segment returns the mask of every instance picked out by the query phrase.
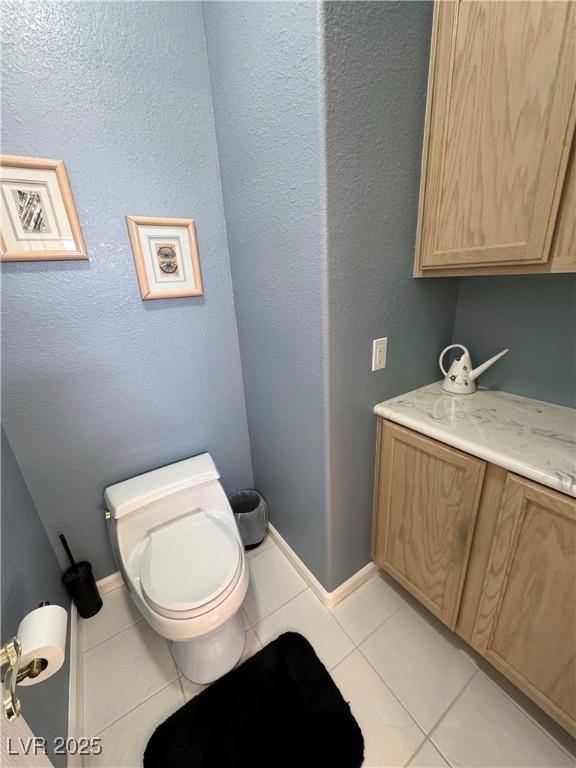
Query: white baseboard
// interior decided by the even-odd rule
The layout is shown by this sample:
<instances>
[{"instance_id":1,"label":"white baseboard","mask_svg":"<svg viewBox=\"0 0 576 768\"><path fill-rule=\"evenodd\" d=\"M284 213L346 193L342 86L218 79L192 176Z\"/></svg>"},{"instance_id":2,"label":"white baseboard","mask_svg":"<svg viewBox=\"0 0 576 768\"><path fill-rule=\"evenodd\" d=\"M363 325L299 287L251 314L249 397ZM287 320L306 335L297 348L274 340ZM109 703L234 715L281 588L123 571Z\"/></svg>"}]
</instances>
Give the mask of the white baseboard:
<instances>
[{"instance_id":1,"label":"white baseboard","mask_svg":"<svg viewBox=\"0 0 576 768\"><path fill-rule=\"evenodd\" d=\"M69 668L69 694L68 717L68 736L76 739L83 735L83 705L82 659L79 615L75 605L72 601L70 608L70 619ZM82 768L82 756L68 753L67 762L67 768Z\"/></svg>"},{"instance_id":2,"label":"white baseboard","mask_svg":"<svg viewBox=\"0 0 576 768\"><path fill-rule=\"evenodd\" d=\"M268 524L268 531L272 539L320 600L327 607L333 607L367 581L377 569L372 561L332 591L327 591L305 564L277 531L272 524ZM72 602L70 609L70 640L68 735L77 738L84 735L83 706L82 656L81 643L81 624L76 607ZM124 582L120 572L116 572L96 581L101 597L122 586ZM67 768L82 768L81 756L68 754Z\"/></svg>"},{"instance_id":3,"label":"white baseboard","mask_svg":"<svg viewBox=\"0 0 576 768\"><path fill-rule=\"evenodd\" d=\"M329 607L336 605L370 578L376 569L375 563L370 562L360 570L332 591L327 591L314 575L274 527L271 523L268 523L268 531L272 539L317 596L323 604ZM100 595L103 596L120 587L124 584L122 574L118 571L101 579L96 582Z\"/></svg>"},{"instance_id":4,"label":"white baseboard","mask_svg":"<svg viewBox=\"0 0 576 768\"><path fill-rule=\"evenodd\" d=\"M121 573L117 571L97 581L96 584L100 595L103 596L120 587L124 584Z\"/></svg>"},{"instance_id":5,"label":"white baseboard","mask_svg":"<svg viewBox=\"0 0 576 768\"><path fill-rule=\"evenodd\" d=\"M71 602L70 614L69 677L68 733L69 736L77 739L84 735L82 659L81 632L81 621L76 606ZM106 594L123 585L123 580L120 572L116 572L96 582L101 596ZM67 763L67 768L82 768L82 759L80 755L68 754Z\"/></svg>"},{"instance_id":6,"label":"white baseboard","mask_svg":"<svg viewBox=\"0 0 576 768\"><path fill-rule=\"evenodd\" d=\"M375 563L370 562L360 570L332 591L327 591L310 570L273 526L269 522L268 531L272 539L320 600L327 607L333 607L363 584L372 576L376 569Z\"/></svg>"}]
</instances>

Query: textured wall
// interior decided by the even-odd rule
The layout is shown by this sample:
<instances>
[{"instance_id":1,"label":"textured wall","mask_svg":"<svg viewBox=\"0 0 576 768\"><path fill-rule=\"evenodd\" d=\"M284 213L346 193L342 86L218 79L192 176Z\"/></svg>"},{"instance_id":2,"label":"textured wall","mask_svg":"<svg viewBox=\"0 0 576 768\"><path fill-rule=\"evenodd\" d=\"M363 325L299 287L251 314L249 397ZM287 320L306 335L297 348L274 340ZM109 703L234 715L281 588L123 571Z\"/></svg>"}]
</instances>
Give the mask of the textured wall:
<instances>
[{"instance_id":1,"label":"textured wall","mask_svg":"<svg viewBox=\"0 0 576 768\"><path fill-rule=\"evenodd\" d=\"M231 258L256 482L271 499L273 522L328 589L332 589L369 561L374 433L373 404L436 378L436 354L450 339L458 285L452 279L420 284L411 278L431 19L431 4L330 3L323 9L310 3L207 3L204 9ZM382 334L390 337L389 369L379 374L370 372L371 340Z\"/></svg>"},{"instance_id":2,"label":"textured wall","mask_svg":"<svg viewBox=\"0 0 576 768\"><path fill-rule=\"evenodd\" d=\"M238 321L255 482L270 502L272 522L324 584L329 585L328 554L329 521L327 507L324 370L326 350L324 339L325 268L323 214L323 130L318 8L315 3L217 2L204 4L204 10L236 308Z\"/></svg>"},{"instance_id":3,"label":"textured wall","mask_svg":"<svg viewBox=\"0 0 576 768\"><path fill-rule=\"evenodd\" d=\"M328 2L325 7L326 63L330 351L330 390L332 549L331 582L336 585L369 561L375 428L372 407L378 402L438 379L436 360L440 349L450 342L456 300L457 280L415 281L412 277L432 10L432 3L410 2ZM388 362L386 370L371 372L371 339L388 336Z\"/></svg>"},{"instance_id":4,"label":"textured wall","mask_svg":"<svg viewBox=\"0 0 576 768\"><path fill-rule=\"evenodd\" d=\"M3 415L5 428L40 515L53 541L57 530L65 530L78 556L94 561L97 578L115 570L102 517L104 486L127 477L208 449L213 454L227 490L252 485L250 456L201 7L196 3L54 3L46 1L29 4L5 1L2 67L2 152L65 159L90 257L88 262L3 264ZM196 219L205 291L204 298L141 302L124 219L125 214L189 217Z\"/></svg>"},{"instance_id":5,"label":"textured wall","mask_svg":"<svg viewBox=\"0 0 576 768\"><path fill-rule=\"evenodd\" d=\"M473 364L477 365L505 347L510 349L509 353L483 375L479 381L483 385L576 408L576 275L534 275L472 278L461 279L452 341L464 344L470 349Z\"/></svg>"},{"instance_id":6,"label":"textured wall","mask_svg":"<svg viewBox=\"0 0 576 768\"><path fill-rule=\"evenodd\" d=\"M436 354L452 339L468 344L477 363L507 345L511 354L483 377L482 383L562 403L574 403L574 281L564 276L461 279L455 330L456 279L412 280L412 270L431 17L431 3L330 2L322 9L315 3L205 3L204 12L255 479L270 501L273 522L327 588L333 588L368 561L374 440L373 403L437 379ZM250 485L252 477L202 17L198 3L45 3L32 6L6 1L3 67L3 151L66 159L91 259L89 263L3 264L3 398L5 426L39 512L51 536L64 528L80 556L93 559L99 577L114 569L101 518L103 488L111 482L203 450L213 452L228 489ZM123 218L127 214L193 216L197 221L206 296L201 299L141 302ZM370 372L371 340L389 336L388 368Z\"/></svg>"},{"instance_id":7,"label":"textured wall","mask_svg":"<svg viewBox=\"0 0 576 768\"><path fill-rule=\"evenodd\" d=\"M1 435L1 469L2 483L1 490L2 526L1 549L1 612L2 642L16 634L20 620L44 600L69 608L69 599L60 581L61 571L3 429ZM45 737L51 746L55 736L66 736L68 731L68 699L69 659L67 654L64 666L44 683L33 687L18 687L18 695L22 704L22 710L28 724L35 735ZM50 756L56 766L66 765L65 756Z\"/></svg>"}]
</instances>

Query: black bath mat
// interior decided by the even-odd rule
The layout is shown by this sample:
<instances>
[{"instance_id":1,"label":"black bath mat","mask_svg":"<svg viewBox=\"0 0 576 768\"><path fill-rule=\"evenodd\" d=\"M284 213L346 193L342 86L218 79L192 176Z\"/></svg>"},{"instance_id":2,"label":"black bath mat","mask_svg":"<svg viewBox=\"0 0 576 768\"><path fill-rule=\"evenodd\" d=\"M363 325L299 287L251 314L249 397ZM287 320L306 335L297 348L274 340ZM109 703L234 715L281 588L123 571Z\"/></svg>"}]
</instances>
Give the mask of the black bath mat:
<instances>
[{"instance_id":1,"label":"black bath mat","mask_svg":"<svg viewBox=\"0 0 576 768\"><path fill-rule=\"evenodd\" d=\"M350 710L332 679L306 639L295 633L285 633L252 657L199 694L157 728L147 745L144 757L144 768L359 768L363 761L364 744L361 731Z\"/></svg>"}]
</instances>

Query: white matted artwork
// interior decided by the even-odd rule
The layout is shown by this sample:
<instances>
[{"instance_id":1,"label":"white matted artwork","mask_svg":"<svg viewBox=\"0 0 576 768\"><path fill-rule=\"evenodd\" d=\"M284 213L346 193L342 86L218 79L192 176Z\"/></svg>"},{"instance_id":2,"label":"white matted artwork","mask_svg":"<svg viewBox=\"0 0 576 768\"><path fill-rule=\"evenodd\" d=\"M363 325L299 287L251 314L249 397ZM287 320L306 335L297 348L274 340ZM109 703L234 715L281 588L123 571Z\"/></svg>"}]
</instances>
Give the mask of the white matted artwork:
<instances>
[{"instance_id":1,"label":"white matted artwork","mask_svg":"<svg viewBox=\"0 0 576 768\"><path fill-rule=\"evenodd\" d=\"M127 224L142 299L155 299L202 296L203 290L194 221L190 219L172 219L126 216Z\"/></svg>"},{"instance_id":2,"label":"white matted artwork","mask_svg":"<svg viewBox=\"0 0 576 768\"><path fill-rule=\"evenodd\" d=\"M0 155L0 261L88 259L87 253L64 163L60 161L29 157Z\"/></svg>"}]
</instances>

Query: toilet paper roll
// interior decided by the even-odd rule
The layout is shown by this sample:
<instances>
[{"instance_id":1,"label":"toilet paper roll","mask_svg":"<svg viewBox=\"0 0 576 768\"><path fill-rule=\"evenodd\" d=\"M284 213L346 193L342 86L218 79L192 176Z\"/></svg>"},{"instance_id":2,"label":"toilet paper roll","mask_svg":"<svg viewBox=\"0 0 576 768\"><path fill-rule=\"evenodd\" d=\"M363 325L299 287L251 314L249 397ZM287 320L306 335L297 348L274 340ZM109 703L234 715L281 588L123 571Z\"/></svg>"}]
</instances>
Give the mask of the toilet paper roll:
<instances>
[{"instance_id":1,"label":"toilet paper roll","mask_svg":"<svg viewBox=\"0 0 576 768\"><path fill-rule=\"evenodd\" d=\"M25 678L18 684L23 686L32 685L43 681L58 671L64 662L66 645L67 621L68 614L65 609L57 605L47 605L36 609L27 614L21 622L18 628L17 634L22 646L21 669L34 659L39 658L44 659L47 663L46 668L41 671L39 675L33 678Z\"/></svg>"}]
</instances>

